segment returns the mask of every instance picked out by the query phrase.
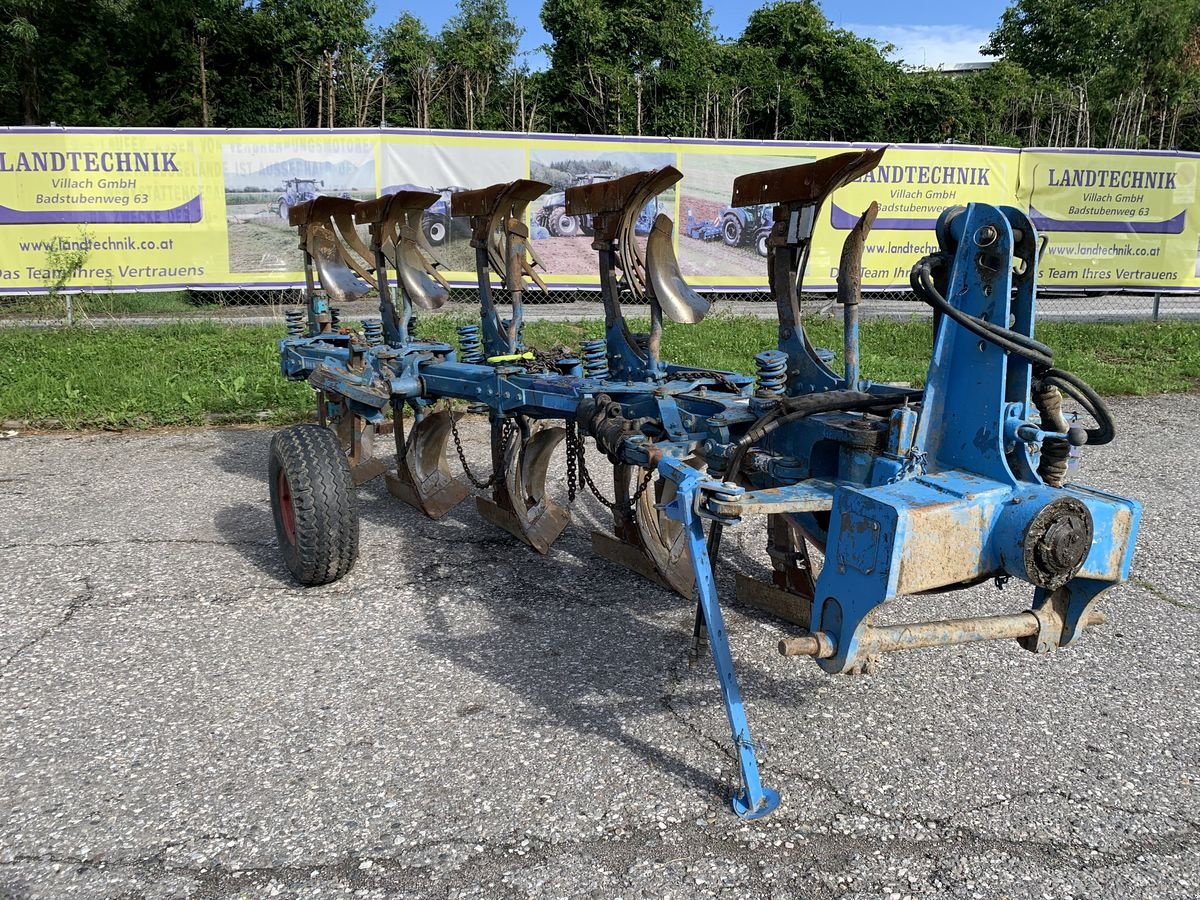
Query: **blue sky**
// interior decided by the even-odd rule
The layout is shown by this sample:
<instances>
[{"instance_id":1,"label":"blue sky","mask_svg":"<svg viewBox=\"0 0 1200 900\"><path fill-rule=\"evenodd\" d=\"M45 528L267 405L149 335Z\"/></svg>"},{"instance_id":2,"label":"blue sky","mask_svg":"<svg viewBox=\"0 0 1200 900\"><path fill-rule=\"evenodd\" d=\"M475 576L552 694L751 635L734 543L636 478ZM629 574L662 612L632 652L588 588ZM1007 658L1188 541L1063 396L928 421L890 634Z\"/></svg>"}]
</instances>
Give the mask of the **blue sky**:
<instances>
[{"instance_id":1,"label":"blue sky","mask_svg":"<svg viewBox=\"0 0 1200 900\"><path fill-rule=\"evenodd\" d=\"M822 0L822 8L833 22L860 35L895 44L899 50L894 56L910 64L934 66L973 61L981 58L978 51L1008 4L1007 0L960 0L954 3L940 0ZM377 10L372 22L381 26L395 20L402 11L409 10L424 20L430 30L436 32L454 12L455 0L416 3L405 0L376 0ZM536 49L549 40L538 20L542 0L508 0L510 12L525 31L522 46L532 67L544 66L544 59ZM745 2L713 2L709 2L717 32L724 37L735 37L740 34L750 13L761 4Z\"/></svg>"}]
</instances>

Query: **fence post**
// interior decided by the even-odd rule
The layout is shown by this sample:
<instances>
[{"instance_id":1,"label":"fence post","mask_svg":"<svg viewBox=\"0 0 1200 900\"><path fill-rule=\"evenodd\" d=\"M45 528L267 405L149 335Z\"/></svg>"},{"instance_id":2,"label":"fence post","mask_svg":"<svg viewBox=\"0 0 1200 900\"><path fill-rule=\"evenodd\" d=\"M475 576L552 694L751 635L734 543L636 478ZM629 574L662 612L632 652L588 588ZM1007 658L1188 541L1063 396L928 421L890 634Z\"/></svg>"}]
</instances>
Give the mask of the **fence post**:
<instances>
[{"instance_id":1,"label":"fence post","mask_svg":"<svg viewBox=\"0 0 1200 900\"><path fill-rule=\"evenodd\" d=\"M1153 304L1152 321L1155 323L1159 322L1160 312L1161 293L1157 292L1154 295Z\"/></svg>"},{"instance_id":2,"label":"fence post","mask_svg":"<svg viewBox=\"0 0 1200 900\"><path fill-rule=\"evenodd\" d=\"M72 327L73 323L73 294L68 293L65 295L66 327Z\"/></svg>"}]
</instances>

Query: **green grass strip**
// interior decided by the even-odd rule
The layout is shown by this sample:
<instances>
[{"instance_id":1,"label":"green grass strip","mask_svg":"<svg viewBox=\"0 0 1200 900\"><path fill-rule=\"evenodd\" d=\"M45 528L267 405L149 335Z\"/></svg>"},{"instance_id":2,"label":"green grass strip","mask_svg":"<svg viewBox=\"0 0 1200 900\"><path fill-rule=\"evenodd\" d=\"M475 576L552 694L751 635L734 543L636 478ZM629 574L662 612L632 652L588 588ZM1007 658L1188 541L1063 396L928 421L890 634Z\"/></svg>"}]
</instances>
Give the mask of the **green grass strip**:
<instances>
[{"instance_id":1,"label":"green grass strip","mask_svg":"<svg viewBox=\"0 0 1200 900\"><path fill-rule=\"evenodd\" d=\"M281 423L307 419L314 407L308 386L286 382L279 373L277 342L283 335L283 328L196 323L154 327L54 329L0 329L0 420L36 428L128 428L264 421ZM1037 335L1057 350L1056 361L1107 395L1192 391L1200 387L1200 323L1045 323ZM753 373L753 355L776 344L776 323L752 318L717 316L693 326L667 325L663 355L679 363ZM868 320L862 326L863 373L877 381L923 382L931 348L930 321ZM548 348L602 335L602 323L590 320L576 323L528 322L525 334L529 345ZM814 345L840 349L840 325L831 319L813 319L807 328ZM467 319L440 315L422 321L421 334L454 343L454 326Z\"/></svg>"}]
</instances>

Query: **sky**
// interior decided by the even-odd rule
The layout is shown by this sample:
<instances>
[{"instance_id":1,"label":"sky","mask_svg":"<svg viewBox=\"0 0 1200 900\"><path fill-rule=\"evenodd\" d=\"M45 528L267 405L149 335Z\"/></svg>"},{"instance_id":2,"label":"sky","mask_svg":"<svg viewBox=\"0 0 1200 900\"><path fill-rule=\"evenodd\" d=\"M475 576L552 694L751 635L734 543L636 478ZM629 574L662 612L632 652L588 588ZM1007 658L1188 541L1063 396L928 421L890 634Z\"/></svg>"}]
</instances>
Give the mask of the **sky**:
<instances>
[{"instance_id":1,"label":"sky","mask_svg":"<svg viewBox=\"0 0 1200 900\"><path fill-rule=\"evenodd\" d=\"M894 57L911 65L934 67L983 60L978 50L997 23L1002 12L1009 4L1008 0L904 0L822 0L821 5L826 15L837 25L860 35L896 45ZM408 10L420 17L432 32L439 31L456 7L454 0L432 3L407 0L375 0L377 8L373 23L380 26L393 22L402 11ZM538 20L542 0L508 0L510 13L525 30L521 47L530 66L535 69L545 67L545 56L537 49L550 40ZM721 37L737 38L751 13L761 2L715 2L708 0L715 29Z\"/></svg>"}]
</instances>

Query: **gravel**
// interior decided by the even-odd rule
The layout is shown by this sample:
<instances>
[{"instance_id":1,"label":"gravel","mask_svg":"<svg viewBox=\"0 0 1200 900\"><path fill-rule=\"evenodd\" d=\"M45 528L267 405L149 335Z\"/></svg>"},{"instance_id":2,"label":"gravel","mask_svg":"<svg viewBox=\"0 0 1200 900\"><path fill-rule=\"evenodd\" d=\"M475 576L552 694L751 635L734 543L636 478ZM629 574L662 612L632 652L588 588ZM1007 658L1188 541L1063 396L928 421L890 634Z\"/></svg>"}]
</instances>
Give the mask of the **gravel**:
<instances>
[{"instance_id":1,"label":"gravel","mask_svg":"<svg viewBox=\"0 0 1200 900\"><path fill-rule=\"evenodd\" d=\"M1200 734L1197 730L1200 599L1200 524L1192 460L1200 435L1200 395L1116 401L1118 442L1087 451L1079 480L1146 503L1133 580L1103 598L1108 622L1067 652L1039 658L1009 642L887 656L874 676L826 676L810 662L777 656L778 624L732 605L732 571L763 572L762 528L754 521L727 533L720 586L754 738L764 741L763 781L783 794L783 806L764 821L740 823L726 804L736 773L711 661L687 664L692 609L682 600L591 554L589 533L606 515L590 497L578 501L574 522L544 559L482 521L470 500L434 523L390 498L379 481L360 488L363 546L356 569L338 584L308 590L291 583L275 545L264 477L270 432L260 429L22 437L0 441L0 542L6 565L0 592L0 898L479 897L686 897L1192 898L1200 895ZM1014 584L898 603L889 619L1021 609L1029 592ZM483 429L469 427L471 461L487 471Z\"/></svg>"}]
</instances>

